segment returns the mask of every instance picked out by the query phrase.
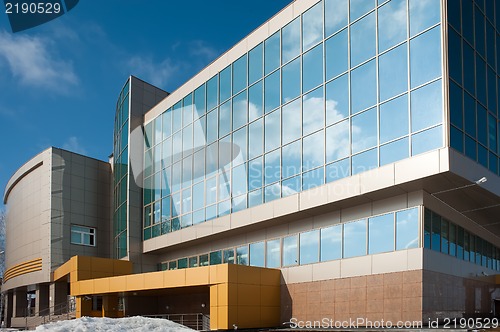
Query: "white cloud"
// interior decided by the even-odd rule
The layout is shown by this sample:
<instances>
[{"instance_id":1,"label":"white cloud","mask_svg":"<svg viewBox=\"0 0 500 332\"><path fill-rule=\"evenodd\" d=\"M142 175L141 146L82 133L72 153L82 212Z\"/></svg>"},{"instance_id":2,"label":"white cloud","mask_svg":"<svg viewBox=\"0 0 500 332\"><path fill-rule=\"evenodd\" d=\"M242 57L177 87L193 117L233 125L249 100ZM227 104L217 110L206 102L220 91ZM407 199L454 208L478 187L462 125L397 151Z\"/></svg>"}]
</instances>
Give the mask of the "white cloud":
<instances>
[{"instance_id":1,"label":"white cloud","mask_svg":"<svg viewBox=\"0 0 500 332\"><path fill-rule=\"evenodd\" d=\"M209 61L213 61L219 54L219 52L205 42L201 40L195 40L188 43L188 47L190 51L189 53L194 56L197 57L202 57L203 59L204 60Z\"/></svg>"},{"instance_id":2,"label":"white cloud","mask_svg":"<svg viewBox=\"0 0 500 332\"><path fill-rule=\"evenodd\" d=\"M16 35L10 34L4 31L0 31L0 62L5 62L8 66L14 78L18 79L24 85L44 87L51 90L62 92L66 91L68 85L74 86L78 84L78 79L75 73L71 62L60 59L51 47L53 44L50 40L34 36L20 35Z\"/></svg>"},{"instance_id":3,"label":"white cloud","mask_svg":"<svg viewBox=\"0 0 500 332\"><path fill-rule=\"evenodd\" d=\"M81 154L86 156L87 152L83 145L82 145L77 137L73 136L72 136L68 138L68 140L63 144L62 148L69 151Z\"/></svg>"},{"instance_id":4,"label":"white cloud","mask_svg":"<svg viewBox=\"0 0 500 332\"><path fill-rule=\"evenodd\" d=\"M152 84L159 87L164 87L166 83L172 77L180 70L180 65L175 65L169 57L165 59L159 63L155 63L155 61L150 57L146 57L134 56L129 59L127 64L131 71L132 75L139 77Z\"/></svg>"},{"instance_id":5,"label":"white cloud","mask_svg":"<svg viewBox=\"0 0 500 332\"><path fill-rule=\"evenodd\" d=\"M165 88L167 84L170 85L179 81L179 77L187 71L192 71L193 67L202 67L206 66L208 62L214 60L219 53L209 45L203 41L199 40L184 42L177 42L171 46L172 53L181 52L182 56L177 59L173 57L167 57L161 60L157 60L150 55L134 55L124 62L129 69L132 75L139 77L156 86Z\"/></svg>"}]
</instances>

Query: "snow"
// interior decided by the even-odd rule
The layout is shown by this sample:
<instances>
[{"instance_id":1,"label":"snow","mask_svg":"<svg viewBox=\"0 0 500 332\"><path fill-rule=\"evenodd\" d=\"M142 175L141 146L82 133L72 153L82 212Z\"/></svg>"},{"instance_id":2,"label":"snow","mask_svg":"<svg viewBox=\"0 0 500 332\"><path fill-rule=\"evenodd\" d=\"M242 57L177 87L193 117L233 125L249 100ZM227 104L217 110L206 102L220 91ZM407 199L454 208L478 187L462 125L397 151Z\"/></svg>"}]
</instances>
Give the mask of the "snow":
<instances>
[{"instance_id":1,"label":"snow","mask_svg":"<svg viewBox=\"0 0 500 332\"><path fill-rule=\"evenodd\" d=\"M78 319L54 322L36 327L36 331L67 332L82 332L101 331L112 332L131 331L135 332L150 331L162 332L179 331L194 331L194 330L166 319L153 318L149 318L138 316L133 317L121 318L101 318L83 317Z\"/></svg>"}]
</instances>

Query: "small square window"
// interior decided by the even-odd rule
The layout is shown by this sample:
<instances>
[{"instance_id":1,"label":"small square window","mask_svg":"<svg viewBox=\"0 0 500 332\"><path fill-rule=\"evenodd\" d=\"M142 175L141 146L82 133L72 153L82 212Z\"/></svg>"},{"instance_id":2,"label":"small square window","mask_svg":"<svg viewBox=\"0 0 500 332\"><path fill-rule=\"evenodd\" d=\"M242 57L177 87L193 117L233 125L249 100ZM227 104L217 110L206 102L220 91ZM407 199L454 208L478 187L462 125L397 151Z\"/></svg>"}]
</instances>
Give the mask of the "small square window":
<instances>
[{"instance_id":1,"label":"small square window","mask_svg":"<svg viewBox=\"0 0 500 332\"><path fill-rule=\"evenodd\" d=\"M95 228L88 227L75 225L71 225L71 244L83 245L90 246L95 246L95 242L96 230Z\"/></svg>"}]
</instances>

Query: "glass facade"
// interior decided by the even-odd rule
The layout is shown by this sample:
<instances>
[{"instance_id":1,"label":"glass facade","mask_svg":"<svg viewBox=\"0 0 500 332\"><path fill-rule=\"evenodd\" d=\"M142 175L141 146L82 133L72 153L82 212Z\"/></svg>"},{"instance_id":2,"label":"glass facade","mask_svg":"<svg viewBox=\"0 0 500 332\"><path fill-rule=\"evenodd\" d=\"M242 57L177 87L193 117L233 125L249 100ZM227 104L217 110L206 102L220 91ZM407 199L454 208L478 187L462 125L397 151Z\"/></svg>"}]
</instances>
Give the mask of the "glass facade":
<instances>
[{"instance_id":1,"label":"glass facade","mask_svg":"<svg viewBox=\"0 0 500 332\"><path fill-rule=\"evenodd\" d=\"M497 1L489 0L457 0L448 2L448 38L450 121L450 143L451 147L487 168L494 173L500 175L499 165L500 147L498 141L500 133L499 118L499 96L500 52L497 48L500 44L500 5Z\"/></svg>"},{"instance_id":2,"label":"glass facade","mask_svg":"<svg viewBox=\"0 0 500 332\"><path fill-rule=\"evenodd\" d=\"M278 238L248 244L243 246L210 252L191 258L195 260L206 256L218 258L209 261L209 265L215 265L223 262L272 268L277 268L309 264L359 256L410 249L419 247L419 207L397 211L350 222L335 225ZM158 269L181 269L182 263L188 258L181 258L160 265ZM233 255L236 251L236 259L222 261L219 257Z\"/></svg>"},{"instance_id":3,"label":"glass facade","mask_svg":"<svg viewBox=\"0 0 500 332\"><path fill-rule=\"evenodd\" d=\"M127 256L127 214L128 178L128 162L129 158L128 147L129 121L129 81L127 81L117 101L114 132L114 179L113 183L114 187L113 224L113 258L121 258Z\"/></svg>"},{"instance_id":4,"label":"glass facade","mask_svg":"<svg viewBox=\"0 0 500 332\"><path fill-rule=\"evenodd\" d=\"M473 234L436 213L426 208L424 214L424 247L439 252L456 257L463 260L495 270L500 271L500 249L480 237Z\"/></svg>"},{"instance_id":5,"label":"glass facade","mask_svg":"<svg viewBox=\"0 0 500 332\"><path fill-rule=\"evenodd\" d=\"M155 119L145 125L144 206L144 240L283 197L443 146L442 55L441 46L440 1L400 0L382 1L322 0L180 100Z\"/></svg>"}]
</instances>

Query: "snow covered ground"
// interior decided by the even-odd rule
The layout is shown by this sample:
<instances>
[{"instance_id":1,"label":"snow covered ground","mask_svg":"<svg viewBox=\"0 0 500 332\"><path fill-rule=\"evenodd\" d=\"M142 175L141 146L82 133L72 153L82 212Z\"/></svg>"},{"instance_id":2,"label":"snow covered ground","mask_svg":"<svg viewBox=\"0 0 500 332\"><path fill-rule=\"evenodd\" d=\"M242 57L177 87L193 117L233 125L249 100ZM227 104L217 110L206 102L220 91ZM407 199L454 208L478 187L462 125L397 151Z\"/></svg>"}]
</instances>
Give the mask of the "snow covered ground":
<instances>
[{"instance_id":1,"label":"snow covered ground","mask_svg":"<svg viewBox=\"0 0 500 332\"><path fill-rule=\"evenodd\" d=\"M50 323L36 327L36 331L65 332L86 332L97 331L116 332L127 331L140 332L153 331L160 332L180 331L184 332L195 331L184 326L165 319L148 318L144 317L136 316L135 317L119 318L98 318L84 317L77 319Z\"/></svg>"}]
</instances>

